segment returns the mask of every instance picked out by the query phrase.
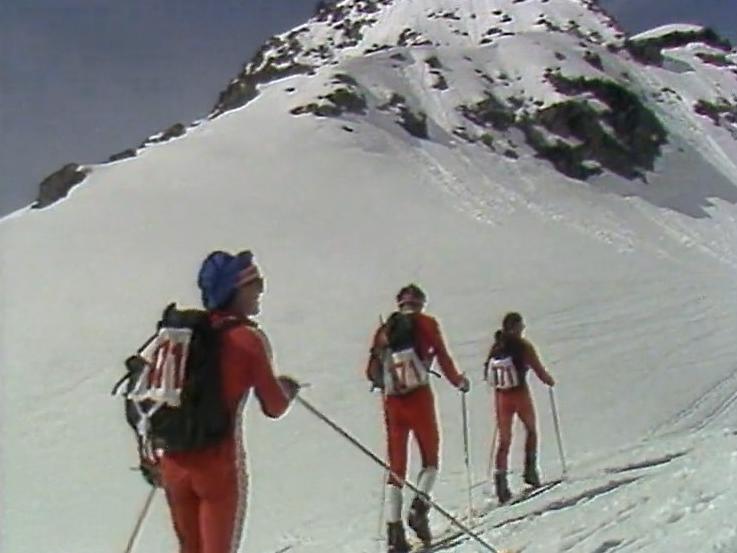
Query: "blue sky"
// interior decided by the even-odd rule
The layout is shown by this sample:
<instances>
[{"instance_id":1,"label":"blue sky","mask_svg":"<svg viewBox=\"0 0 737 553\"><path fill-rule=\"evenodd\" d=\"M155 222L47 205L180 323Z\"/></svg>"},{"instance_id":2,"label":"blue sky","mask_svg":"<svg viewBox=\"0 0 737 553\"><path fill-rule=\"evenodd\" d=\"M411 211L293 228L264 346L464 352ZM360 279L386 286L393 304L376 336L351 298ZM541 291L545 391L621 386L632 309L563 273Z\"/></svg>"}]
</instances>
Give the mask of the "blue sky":
<instances>
[{"instance_id":1,"label":"blue sky","mask_svg":"<svg viewBox=\"0 0 737 553\"><path fill-rule=\"evenodd\" d=\"M298 25L312 13L316 0L43 0L9 0L0 2L0 19L3 23L0 48L0 215L30 203L36 194L39 181L66 162L94 163L106 159L109 155L140 143L145 137L176 122L187 123L209 112L218 94L263 41L271 35ZM675 20L710 24L737 44L737 0L600 0L628 31L638 31Z\"/></svg>"}]
</instances>

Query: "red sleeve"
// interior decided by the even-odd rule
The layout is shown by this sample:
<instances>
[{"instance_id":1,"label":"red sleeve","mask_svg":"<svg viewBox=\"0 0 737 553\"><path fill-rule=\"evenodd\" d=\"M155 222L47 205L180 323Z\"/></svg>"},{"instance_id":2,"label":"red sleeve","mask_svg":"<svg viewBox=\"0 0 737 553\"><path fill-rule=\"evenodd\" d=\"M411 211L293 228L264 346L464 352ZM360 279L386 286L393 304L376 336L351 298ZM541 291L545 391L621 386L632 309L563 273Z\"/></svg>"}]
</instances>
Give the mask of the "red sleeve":
<instances>
[{"instance_id":1,"label":"red sleeve","mask_svg":"<svg viewBox=\"0 0 737 553\"><path fill-rule=\"evenodd\" d=\"M243 332L239 332L236 338L236 344L245 359L247 370L251 377L253 386L263 412L268 417L277 418L286 412L289 402L274 374L268 340L260 330L248 328Z\"/></svg>"},{"instance_id":2,"label":"red sleeve","mask_svg":"<svg viewBox=\"0 0 737 553\"><path fill-rule=\"evenodd\" d=\"M448 351L438 322L434 318L428 317L429 324L428 325L431 335L431 344L436 358L443 373L453 385L457 387L461 385L463 379Z\"/></svg>"},{"instance_id":3,"label":"red sleeve","mask_svg":"<svg viewBox=\"0 0 737 553\"><path fill-rule=\"evenodd\" d=\"M536 374L543 382L550 378L549 373L540 360L535 348L532 343L525 339L523 342L525 349L525 362Z\"/></svg>"}]
</instances>

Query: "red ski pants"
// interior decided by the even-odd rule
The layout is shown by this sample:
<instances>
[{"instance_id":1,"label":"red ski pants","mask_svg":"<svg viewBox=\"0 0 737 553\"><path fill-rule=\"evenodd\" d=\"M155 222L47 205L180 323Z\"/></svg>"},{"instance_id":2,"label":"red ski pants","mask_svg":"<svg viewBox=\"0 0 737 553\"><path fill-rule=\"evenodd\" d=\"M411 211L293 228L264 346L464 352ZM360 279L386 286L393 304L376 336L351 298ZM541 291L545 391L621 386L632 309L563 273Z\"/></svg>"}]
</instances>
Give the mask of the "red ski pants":
<instances>
[{"instance_id":1,"label":"red ski pants","mask_svg":"<svg viewBox=\"0 0 737 553\"><path fill-rule=\"evenodd\" d=\"M406 476L407 469L409 438L411 432L414 436L419 446L423 468L430 467L439 468L439 459L440 437L437 423L434 397L429 386L424 386L415 391L401 396L387 396L384 401L386 430L387 434L389 463L392 473L389 480L390 484L401 487ZM401 482L394 475L401 477Z\"/></svg>"},{"instance_id":2,"label":"red ski pants","mask_svg":"<svg viewBox=\"0 0 737 553\"><path fill-rule=\"evenodd\" d=\"M512 427L515 414L520 418L526 430L525 453L530 454L535 453L537 449L537 437L535 409L528 386L524 386L516 389L501 391L497 391L495 400L498 437L495 465L496 471L507 471L509 453L512 440Z\"/></svg>"},{"instance_id":3,"label":"red ski pants","mask_svg":"<svg viewBox=\"0 0 737 553\"><path fill-rule=\"evenodd\" d=\"M247 486L245 471L239 479L235 455L226 451L232 448L217 448L185 460L165 457L161 460L163 483L174 526L180 545L179 553L230 553L236 551L244 522Z\"/></svg>"}]
</instances>

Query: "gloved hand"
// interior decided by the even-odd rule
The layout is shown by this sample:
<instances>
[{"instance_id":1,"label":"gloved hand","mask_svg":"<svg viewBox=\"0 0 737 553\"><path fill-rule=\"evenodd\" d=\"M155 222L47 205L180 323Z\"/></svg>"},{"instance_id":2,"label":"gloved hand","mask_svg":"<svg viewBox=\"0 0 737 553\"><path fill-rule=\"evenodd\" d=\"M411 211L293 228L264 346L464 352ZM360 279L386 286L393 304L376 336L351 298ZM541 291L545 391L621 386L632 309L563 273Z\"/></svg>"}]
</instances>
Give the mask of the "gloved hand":
<instances>
[{"instance_id":1,"label":"gloved hand","mask_svg":"<svg viewBox=\"0 0 737 553\"><path fill-rule=\"evenodd\" d=\"M147 459L140 459L139 469L144 480L150 485L157 488L162 486L161 476L159 466L155 463Z\"/></svg>"},{"instance_id":2,"label":"gloved hand","mask_svg":"<svg viewBox=\"0 0 737 553\"><path fill-rule=\"evenodd\" d=\"M372 391L375 389L384 389L384 372L382 367L379 362L372 359L371 364L370 362L368 373L369 379L372 384Z\"/></svg>"},{"instance_id":3,"label":"gloved hand","mask_svg":"<svg viewBox=\"0 0 737 553\"><path fill-rule=\"evenodd\" d=\"M543 383L551 387L554 387L556 383L554 378L547 372L546 372L542 374L540 378Z\"/></svg>"},{"instance_id":4,"label":"gloved hand","mask_svg":"<svg viewBox=\"0 0 737 553\"><path fill-rule=\"evenodd\" d=\"M471 387L470 380L464 375L462 375L462 380L460 384L458 386L458 390L465 394L469 392Z\"/></svg>"},{"instance_id":5,"label":"gloved hand","mask_svg":"<svg viewBox=\"0 0 737 553\"><path fill-rule=\"evenodd\" d=\"M277 381L278 381L284 393L287 397L290 402L297 396L301 387L300 383L293 378L285 375L277 376Z\"/></svg>"}]
</instances>

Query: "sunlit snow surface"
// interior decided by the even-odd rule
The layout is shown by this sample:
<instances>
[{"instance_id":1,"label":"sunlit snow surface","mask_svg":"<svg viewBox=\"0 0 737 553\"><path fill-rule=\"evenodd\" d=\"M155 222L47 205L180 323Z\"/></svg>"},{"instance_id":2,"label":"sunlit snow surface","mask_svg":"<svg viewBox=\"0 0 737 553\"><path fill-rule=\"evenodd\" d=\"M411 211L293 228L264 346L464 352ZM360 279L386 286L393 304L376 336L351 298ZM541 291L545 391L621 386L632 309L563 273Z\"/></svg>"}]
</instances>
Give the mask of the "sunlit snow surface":
<instances>
[{"instance_id":1,"label":"sunlit snow surface","mask_svg":"<svg viewBox=\"0 0 737 553\"><path fill-rule=\"evenodd\" d=\"M262 323L274 342L279 368L312 384L305 395L377 452L384 452L380 397L370 395L362 374L370 334L401 284L415 280L424 286L458 362L475 384L470 397L473 481L485 479L492 427L490 400L479 376L490 337L506 309L524 313L530 335L556 379L570 479L550 492L512 508L492 511L477 527L492 544L535 552L730 552L737 549L733 508L737 501L737 367L735 274L737 270L737 144L725 129L675 103L658 111L671 140L647 184L606 176L584 183L567 179L528 153L515 162L439 134L431 141L417 141L375 113L336 120L289 116L289 109L313 97L333 73L320 70L316 77L295 77L266 86L253 104L192 129L182 139L145 149L136 159L94 168L90 177L63 201L47 210L19 212L0 221L1 412L0 551L12 553L122 551L148 489L130 467L136 463L132 436L123 421L120 402L108 395L127 355L149 336L159 312L169 300L197 306L196 269L211 249L253 249L267 277ZM252 404L246 429L252 481L247 531L241 551L376 552L382 472L298 405L280 422L267 421ZM405 80L382 68L382 59L345 58L340 65L367 87L411 86L434 120L457 117L451 95L473 90L472 68L507 63L531 89L543 64L537 55L513 65L503 50L523 52L536 40L535 53L560 47L560 36L541 33L478 50L449 46L439 54L456 79L448 97L434 94L418 74L421 63L408 66ZM443 464L435 498L456 513L465 509L460 399L446 382L435 382L443 429ZM709 90L736 92L733 78L709 66L684 74L630 65L634 86L654 90L666 85L694 98ZM176 547L162 496L157 498L135 551L170 552ZM542 436L541 467L546 478L561 472L546 390L534 383ZM482 485L475 489L474 504L481 509L491 490ZM476 546L461 541L450 552L476 551ZM514 468L519 469L521 443L515 443ZM441 531L447 524L433 514L433 526Z\"/></svg>"}]
</instances>

